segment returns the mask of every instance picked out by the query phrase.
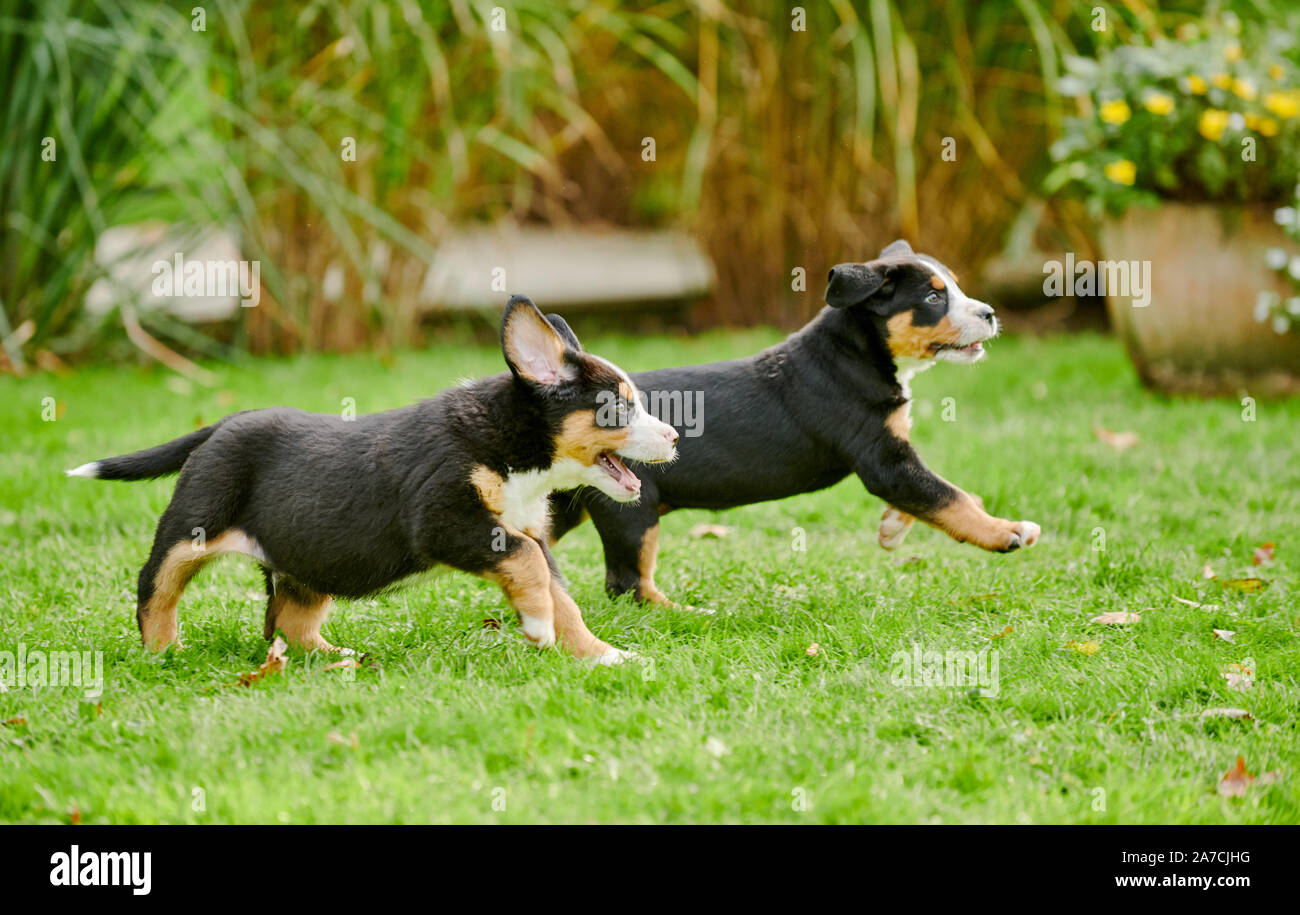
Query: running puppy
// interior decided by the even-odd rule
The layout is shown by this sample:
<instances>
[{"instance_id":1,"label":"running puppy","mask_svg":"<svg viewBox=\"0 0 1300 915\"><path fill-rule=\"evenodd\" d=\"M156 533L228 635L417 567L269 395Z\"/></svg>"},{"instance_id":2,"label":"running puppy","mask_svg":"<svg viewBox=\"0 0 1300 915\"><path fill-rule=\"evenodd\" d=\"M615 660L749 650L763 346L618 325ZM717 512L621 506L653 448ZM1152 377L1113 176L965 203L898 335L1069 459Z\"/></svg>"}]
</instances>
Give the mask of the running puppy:
<instances>
[{"instance_id":1,"label":"running puppy","mask_svg":"<svg viewBox=\"0 0 1300 915\"><path fill-rule=\"evenodd\" d=\"M159 522L152 551L139 576L137 618L144 646L157 651L178 640L177 604L186 585L205 563L225 553L250 555L264 570L268 598L265 637L280 630L291 642L308 649L335 650L319 633L333 596L360 597L387 589L405 577L443 564L497 582L519 616L527 641L540 648L558 643L571 654L608 665L629 656L592 635L565 588L546 542L550 491L593 486L614 503L636 502L642 484L622 461L662 462L673 459L677 431L642 410L635 385L617 366L585 352L563 318L543 315L528 298L514 296L502 319L502 350L511 372L485 378L408 407L349 420L282 407L238 413L165 445L76 467L68 475L114 480L141 480L181 472L173 497Z\"/></svg>"},{"instance_id":2,"label":"running puppy","mask_svg":"<svg viewBox=\"0 0 1300 915\"><path fill-rule=\"evenodd\" d=\"M679 508L724 509L826 488L855 472L869 491L889 504L877 534L883 548L898 548L916 518L988 551L1007 552L1035 544L1041 528L1031 521L1010 521L988 515L977 499L928 470L910 444L910 379L939 361L972 364L985 356L983 343L999 331L993 307L964 295L953 272L932 257L915 253L905 241L895 241L872 262L840 264L830 270L824 309L798 333L755 356L731 361L637 373L632 377L654 407L701 391L708 419L702 435L681 439L678 460L668 466L637 468L643 484L641 502L623 507L591 491L555 494L554 538L591 516L605 548L607 590L614 595L631 592L641 601L671 604L654 583L660 514Z\"/></svg>"}]
</instances>

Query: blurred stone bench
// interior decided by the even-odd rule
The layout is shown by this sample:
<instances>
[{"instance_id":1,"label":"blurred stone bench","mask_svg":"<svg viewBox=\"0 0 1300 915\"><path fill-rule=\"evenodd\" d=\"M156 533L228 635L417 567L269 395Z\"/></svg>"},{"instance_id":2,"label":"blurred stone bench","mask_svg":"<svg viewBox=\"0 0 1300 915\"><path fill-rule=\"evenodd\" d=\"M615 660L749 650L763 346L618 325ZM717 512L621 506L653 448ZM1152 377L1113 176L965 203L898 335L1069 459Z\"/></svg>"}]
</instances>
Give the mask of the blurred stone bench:
<instances>
[{"instance_id":1,"label":"blurred stone bench","mask_svg":"<svg viewBox=\"0 0 1300 915\"><path fill-rule=\"evenodd\" d=\"M542 307L581 310L636 306L643 309L679 307L713 289L714 266L696 240L681 232L610 229L526 227L506 225L453 228L439 246L420 287L416 309L428 315L476 310L500 310L510 294L525 293ZM110 228L98 238L94 258L109 276L96 281L85 298L89 313L102 316L125 299L145 311L159 309L186 323L228 320L237 316L241 306L238 294L157 296L154 292L152 266L160 260L170 263L179 250L187 261L226 262L241 259L237 233L220 227L189 237L161 221ZM335 266L324 275L323 293L335 301L342 288L342 272Z\"/></svg>"},{"instance_id":2,"label":"blurred stone bench","mask_svg":"<svg viewBox=\"0 0 1300 915\"><path fill-rule=\"evenodd\" d=\"M500 226L459 230L442 242L420 292L421 309L428 312L499 309L510 294L527 294L544 310L561 307L579 310L633 305L673 307L710 291L714 282L713 265L699 244L687 234L669 231L599 230L576 228Z\"/></svg>"}]
</instances>

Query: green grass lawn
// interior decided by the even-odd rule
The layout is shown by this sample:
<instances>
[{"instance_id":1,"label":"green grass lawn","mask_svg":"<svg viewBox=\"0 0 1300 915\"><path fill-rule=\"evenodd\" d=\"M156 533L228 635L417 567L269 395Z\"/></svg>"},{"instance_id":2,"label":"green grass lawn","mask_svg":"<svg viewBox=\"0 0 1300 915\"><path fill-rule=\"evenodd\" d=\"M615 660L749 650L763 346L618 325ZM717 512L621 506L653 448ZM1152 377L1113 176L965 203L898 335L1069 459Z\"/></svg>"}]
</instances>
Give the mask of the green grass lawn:
<instances>
[{"instance_id":1,"label":"green grass lawn","mask_svg":"<svg viewBox=\"0 0 1300 915\"><path fill-rule=\"evenodd\" d=\"M712 617L606 599L599 542L589 524L559 543L557 555L594 633L651 660L604 670L526 647L512 617L496 633L483 620L506 615L497 588L453 572L374 600L340 602L323 632L368 656L362 670L323 670L324 660L294 652L285 672L245 687L236 682L264 660L262 578L252 563L234 558L211 567L190 586L180 610L187 648L152 657L138 645L133 586L173 482L122 484L63 478L63 468L166 441L231 411L284 403L318 411L382 411L503 366L495 347L442 346L394 357L319 357L218 366L219 388L192 390L161 370L101 369L0 381L0 649L102 651L105 687L97 704L72 688L9 684L0 707L0 820L38 822L356 822L1215 823L1300 821L1299 610L1294 601L1300 529L1299 402L1259 404L1251 422L1237 400L1165 401L1140 388L1118 344L1106 338L999 341L979 367L940 366L915 381L915 443L932 469L982 497L995 515L1040 522L1045 534L1036 548L1004 556L984 553L919 525L896 555L875 545L882 504L852 479L821 493L724 513L680 512L664 517L658 583L674 599L717 609ZM588 339L591 349L634 370L746 354L778 338L766 331L689 340ZM997 690L896 683L896 652L997 651ZM1251 773L1280 772L1237 799L1218 795L1215 785L1240 754ZM1123 453L1097 439L1093 425L1140 434L1140 443ZM1237 662L1254 670L1249 691L1230 690L1221 669ZM1089 620L1109 610L1141 613L1136 625L1104 627ZM692 540L689 528L707 520L733 529L725 539ZM1269 581L1257 594L1224 588L1219 581L1256 575ZM1277 543L1277 560L1257 569L1251 552L1265 540ZM1211 707L1246 708L1254 720L1200 717ZM60 416L43 422L48 397Z\"/></svg>"}]
</instances>

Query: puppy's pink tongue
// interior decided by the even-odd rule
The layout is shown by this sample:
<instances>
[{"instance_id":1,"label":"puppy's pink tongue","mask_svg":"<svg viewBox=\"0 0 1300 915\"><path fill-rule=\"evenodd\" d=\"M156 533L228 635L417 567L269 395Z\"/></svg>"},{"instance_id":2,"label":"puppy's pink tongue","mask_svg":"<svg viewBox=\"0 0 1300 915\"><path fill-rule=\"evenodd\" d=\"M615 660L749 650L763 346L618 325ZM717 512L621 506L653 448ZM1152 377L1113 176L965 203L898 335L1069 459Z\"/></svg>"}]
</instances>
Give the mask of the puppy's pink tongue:
<instances>
[{"instance_id":1,"label":"puppy's pink tongue","mask_svg":"<svg viewBox=\"0 0 1300 915\"><path fill-rule=\"evenodd\" d=\"M613 452L602 452L599 456L598 460L603 469L621 486L630 491L639 491L641 482Z\"/></svg>"}]
</instances>

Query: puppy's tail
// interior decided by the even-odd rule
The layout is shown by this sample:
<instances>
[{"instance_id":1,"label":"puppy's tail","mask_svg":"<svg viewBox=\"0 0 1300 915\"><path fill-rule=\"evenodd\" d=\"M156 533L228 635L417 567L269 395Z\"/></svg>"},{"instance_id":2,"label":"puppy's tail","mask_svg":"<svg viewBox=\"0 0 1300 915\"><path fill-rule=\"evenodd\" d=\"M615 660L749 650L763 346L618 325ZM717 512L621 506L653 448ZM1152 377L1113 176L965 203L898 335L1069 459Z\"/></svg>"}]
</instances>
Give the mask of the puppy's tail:
<instances>
[{"instance_id":1,"label":"puppy's tail","mask_svg":"<svg viewBox=\"0 0 1300 915\"><path fill-rule=\"evenodd\" d=\"M137 452L93 462L65 471L67 476L115 480L137 480L152 479L178 472L192 452L211 437L224 420L169 442Z\"/></svg>"}]
</instances>

